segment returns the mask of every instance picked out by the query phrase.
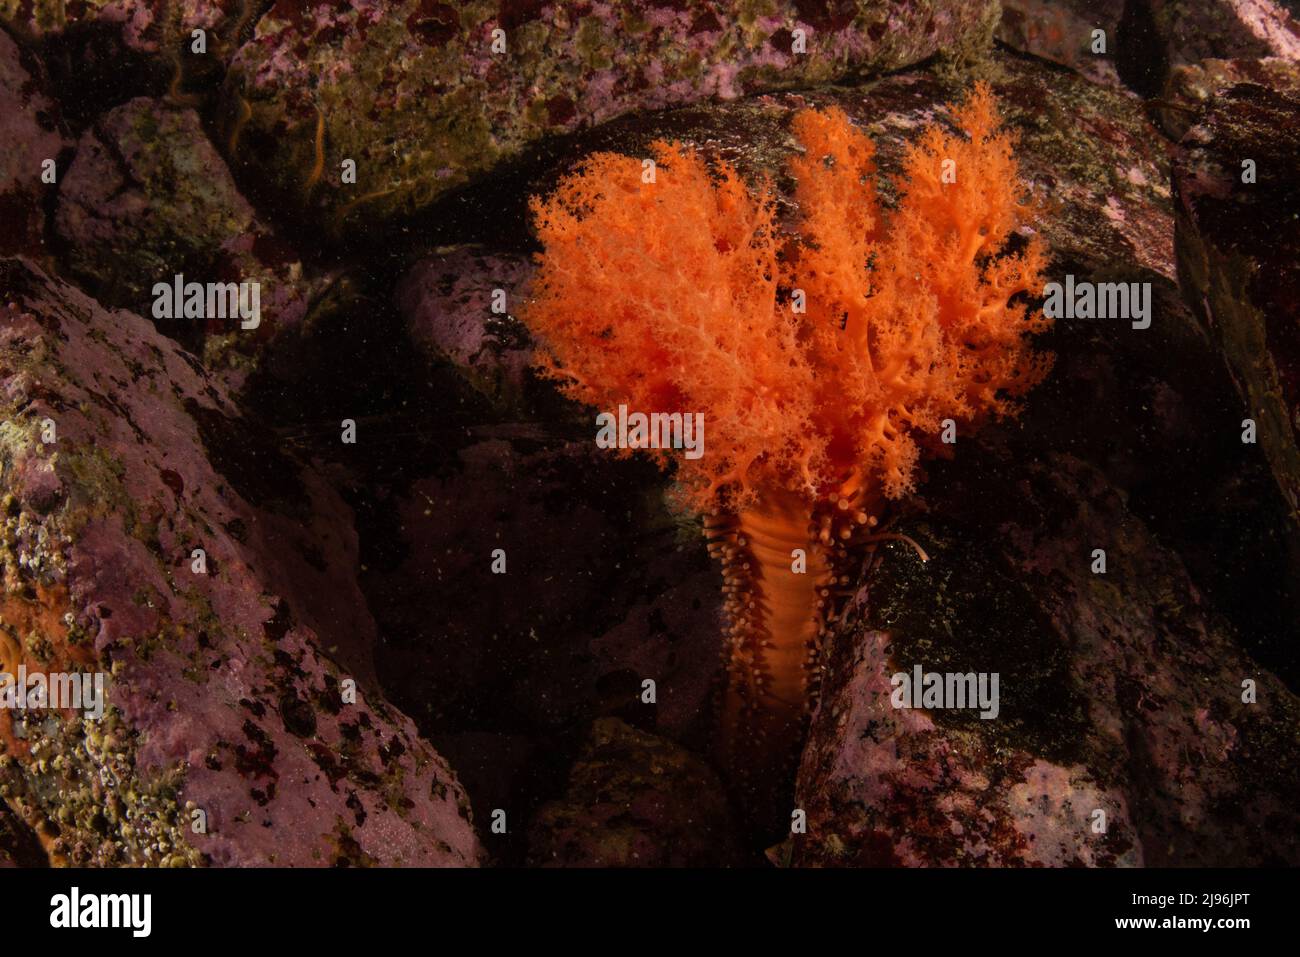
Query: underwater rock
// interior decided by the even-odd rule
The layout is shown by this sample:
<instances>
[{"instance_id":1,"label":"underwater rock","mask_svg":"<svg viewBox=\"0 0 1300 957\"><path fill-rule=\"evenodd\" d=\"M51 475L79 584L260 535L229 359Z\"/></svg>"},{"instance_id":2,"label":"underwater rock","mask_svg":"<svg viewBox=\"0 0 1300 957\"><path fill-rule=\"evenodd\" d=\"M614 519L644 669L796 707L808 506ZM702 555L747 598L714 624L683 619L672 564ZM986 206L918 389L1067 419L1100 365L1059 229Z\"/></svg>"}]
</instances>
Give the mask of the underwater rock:
<instances>
[{"instance_id":1,"label":"underwater rock","mask_svg":"<svg viewBox=\"0 0 1300 957\"><path fill-rule=\"evenodd\" d=\"M1142 97L1159 98L1181 68L1196 65L1208 59L1300 58L1300 25L1293 12L1270 0L1137 0L1124 4L1123 16L1118 27L1117 66L1122 80Z\"/></svg>"},{"instance_id":2,"label":"underwater rock","mask_svg":"<svg viewBox=\"0 0 1300 957\"><path fill-rule=\"evenodd\" d=\"M233 59L226 114L260 175L287 195L310 196L318 219L341 231L360 221L383 222L425 206L546 136L570 132L630 113L781 88L807 87L851 76L897 70L941 52L955 55L987 45L999 7L992 1L913 0L898 5L871 0L754 5L723 0L686 0L627 6L604 3L551 2L454 4L415 0L386 3L361 0L347 5L316 3L278 5L258 22L256 34ZM353 182L345 180L347 162L356 164Z\"/></svg>"},{"instance_id":3,"label":"underwater rock","mask_svg":"<svg viewBox=\"0 0 1300 957\"><path fill-rule=\"evenodd\" d=\"M0 30L0 142L6 144L0 155L0 255L20 254L48 260L45 205L47 192L58 187L43 180L43 174L62 177L63 151L70 145L62 130L57 106L46 92L40 62L24 55L6 31ZM54 163L48 174L44 165L47 160Z\"/></svg>"},{"instance_id":4,"label":"underwater rock","mask_svg":"<svg viewBox=\"0 0 1300 957\"><path fill-rule=\"evenodd\" d=\"M1144 6L1163 50L1163 58L1168 69L1208 59L1233 59L1279 57L1293 60L1300 59L1300 24L1285 7L1270 0L1145 0Z\"/></svg>"},{"instance_id":5,"label":"underwater rock","mask_svg":"<svg viewBox=\"0 0 1300 957\"><path fill-rule=\"evenodd\" d=\"M1172 280L1174 271L1167 144L1145 114L1141 100L1036 61L998 51L981 64L978 76L988 80L1000 101L1006 122L1020 137L1017 157L1023 176L1043 205L1042 233L1060 257L1091 269L1103 267L1119 256ZM835 106L844 110L875 144L880 186L888 197L894 190L885 180L899 172L902 153L923 125L936 116L948 117L948 107L967 87L930 70L917 70L851 86L758 95L726 103L702 105L611 122L560 147L551 144L526 155L524 190L477 197L467 205L509 237L532 235L526 195L545 194L592 149L643 157L656 139L679 140L730 163L746 178L773 175L778 186L786 188L785 167L796 145L788 124L798 109ZM790 197L780 194L783 221L787 223L797 214ZM493 246L493 255L518 255ZM463 217L469 212L453 206L452 212Z\"/></svg>"},{"instance_id":6,"label":"underwater rock","mask_svg":"<svg viewBox=\"0 0 1300 957\"><path fill-rule=\"evenodd\" d=\"M1161 102L1156 106L1161 126L1174 140L1180 140L1212 104L1216 95L1240 83L1251 83L1292 95L1300 95L1300 61L1271 57L1260 59L1238 59L1234 60L1208 59L1197 64L1180 66L1171 71Z\"/></svg>"},{"instance_id":7,"label":"underwater rock","mask_svg":"<svg viewBox=\"0 0 1300 957\"><path fill-rule=\"evenodd\" d=\"M541 807L530 824L528 863L533 866L570 867L719 867L739 862L737 836L730 819L724 790L716 774L702 760L667 740L637 730L616 718L596 720L582 751L571 770L566 795Z\"/></svg>"},{"instance_id":8,"label":"underwater rock","mask_svg":"<svg viewBox=\"0 0 1300 957\"><path fill-rule=\"evenodd\" d=\"M960 438L953 458L930 462L919 498L903 509L895 530L914 537L931 556L923 566L909 547L890 543L861 577L824 663L823 696L812 722L793 805L807 812L808 834L788 841L775 857L797 864L908 863L934 864L1253 865L1296 861L1300 845L1271 835L1296 833L1297 813L1285 797L1300 783L1300 768L1281 754L1300 726L1294 612L1284 596L1294 575L1284 528L1287 511L1261 458L1242 460L1239 400L1215 346L1201 333L1173 283L1144 260L1144 243L1117 244L1107 260L1065 237L1051 240L1060 263L1112 280L1151 282L1153 298L1151 327L1137 330L1124 321L1058 319L1050 336L1058 362L1018 422ZM985 720L968 710L893 708L891 678L919 666L927 672L999 674L998 718ZM1258 704L1243 702L1245 680L1255 682ZM1097 810L1105 813L1105 831L1094 830ZM1165 201L1149 186L1152 209Z\"/></svg>"},{"instance_id":9,"label":"underwater rock","mask_svg":"<svg viewBox=\"0 0 1300 957\"><path fill-rule=\"evenodd\" d=\"M479 854L464 795L449 767L377 691L370 668L375 628L356 585L357 545L349 511L319 477L283 453L255 424L239 417L225 391L189 356L138 316L106 308L19 258L0 262L0 387L5 413L0 436L0 479L4 486L0 649L6 670L108 672L107 709L99 722L75 712L11 711L4 713L2 792L10 807L26 812L52 860L76 864L183 865L473 864Z\"/></svg>"},{"instance_id":10,"label":"underwater rock","mask_svg":"<svg viewBox=\"0 0 1300 957\"><path fill-rule=\"evenodd\" d=\"M932 554L925 567L906 548L891 545L860 591L828 658L825 689L802 761L795 805L807 811L807 836L795 836L786 850L795 865L937 865L1232 866L1293 863L1300 859L1300 813L1291 797L1300 783L1300 770L1286 746L1300 731L1300 700L1241 648L1234 630L1206 603L1176 554L1163 547L1101 472L1066 453L1050 452L1034 464L1009 449L970 448L930 478L925 516L900 525ZM891 677L920 665L926 672L999 674L998 717L984 721L975 710L912 710L893 707ZM1104 546L1106 571L1097 574L1094 546ZM980 501L979 513L963 517L961 502ZM1248 679L1258 700L1243 701Z\"/></svg>"},{"instance_id":11,"label":"underwater rock","mask_svg":"<svg viewBox=\"0 0 1300 957\"><path fill-rule=\"evenodd\" d=\"M1029 750L999 748L976 728L957 730L942 725L927 711L894 709L890 676L900 670L910 674L912 664L899 664L888 633L864 629L845 639L823 683L823 699L804 753L792 812L806 814L806 829L772 852L774 863L799 866L1134 866L1143 863L1124 796L1083 763L1046 761ZM1107 833L1094 835L1088 829L1096 809L1106 813Z\"/></svg>"},{"instance_id":12,"label":"underwater rock","mask_svg":"<svg viewBox=\"0 0 1300 957\"><path fill-rule=\"evenodd\" d=\"M589 441L562 441L537 425L499 426L459 453L453 468L418 480L386 502L387 518L375 523L401 555L389 565L370 562L362 581L385 638L377 653L380 677L391 698L431 733L506 726L549 732L603 715L617 715L663 734L681 738L708 726L711 685L718 668L718 582L694 526L678 527L661 503L662 479L645 463L621 462ZM655 681L655 702L642 702L645 679Z\"/></svg>"},{"instance_id":13,"label":"underwater rock","mask_svg":"<svg viewBox=\"0 0 1300 957\"><path fill-rule=\"evenodd\" d=\"M1070 67L1093 81L1112 86L1126 85L1145 97L1157 97L1179 69L1209 58L1300 58L1300 25L1285 8L1269 0L1103 0L1099 3L1074 0L1002 0L1003 13L996 37L1011 47ZM1094 30L1104 30L1105 53L1093 52Z\"/></svg>"},{"instance_id":14,"label":"underwater rock","mask_svg":"<svg viewBox=\"0 0 1300 957\"><path fill-rule=\"evenodd\" d=\"M1242 417L1253 420L1257 434L1240 447L1245 454L1262 449L1287 504L1293 532L1300 515L1300 328L1296 328L1300 307L1300 222L1294 212L1300 208L1300 97L1249 83L1235 86L1214 99L1205 117L1181 141L1172 175L1176 196L1176 239L1180 288L1204 331L1220 351L1246 404Z\"/></svg>"},{"instance_id":15,"label":"underwater rock","mask_svg":"<svg viewBox=\"0 0 1300 957\"><path fill-rule=\"evenodd\" d=\"M0 23L45 60L51 87L71 126L80 131L104 113L136 96L164 97L178 105L196 106L214 103L225 72L225 64L250 33L256 19L272 0L86 0L70 3L59 0L0 0Z\"/></svg>"},{"instance_id":16,"label":"underwater rock","mask_svg":"<svg viewBox=\"0 0 1300 957\"><path fill-rule=\"evenodd\" d=\"M235 41L269 3L262 0L242 0L234 4L220 0L91 0L70 4L60 0L0 0L0 21L32 37L45 38L78 29L99 28L114 31L128 49L148 54L177 48L192 43L192 32L197 29L206 30L205 44L209 52L233 51Z\"/></svg>"},{"instance_id":17,"label":"underwater rock","mask_svg":"<svg viewBox=\"0 0 1300 957\"><path fill-rule=\"evenodd\" d=\"M512 314L533 268L526 257L492 254L481 248L459 247L435 252L418 260L397 288L396 297L413 341L429 354L446 360L462 373L471 386L502 408L517 408L523 400L533 353L531 334Z\"/></svg>"},{"instance_id":18,"label":"underwater rock","mask_svg":"<svg viewBox=\"0 0 1300 957\"><path fill-rule=\"evenodd\" d=\"M997 39L1011 47L1071 68L1093 82L1114 87L1122 86L1114 61L1126 0L1002 0L1002 15L995 34ZM1094 30L1103 30L1104 52L1094 52Z\"/></svg>"},{"instance_id":19,"label":"underwater rock","mask_svg":"<svg viewBox=\"0 0 1300 957\"><path fill-rule=\"evenodd\" d=\"M328 297L337 276L308 277L298 253L260 221L205 134L194 110L171 107L159 100L138 97L104 115L83 134L61 187L54 225L67 250L67 266L87 282L100 300L156 319L158 327L204 359L210 367L230 369L228 383L241 383L272 341L303 326L310 311ZM187 282L256 284L257 315L204 305L204 315L159 315L155 284L172 285L177 274Z\"/></svg>"}]
</instances>

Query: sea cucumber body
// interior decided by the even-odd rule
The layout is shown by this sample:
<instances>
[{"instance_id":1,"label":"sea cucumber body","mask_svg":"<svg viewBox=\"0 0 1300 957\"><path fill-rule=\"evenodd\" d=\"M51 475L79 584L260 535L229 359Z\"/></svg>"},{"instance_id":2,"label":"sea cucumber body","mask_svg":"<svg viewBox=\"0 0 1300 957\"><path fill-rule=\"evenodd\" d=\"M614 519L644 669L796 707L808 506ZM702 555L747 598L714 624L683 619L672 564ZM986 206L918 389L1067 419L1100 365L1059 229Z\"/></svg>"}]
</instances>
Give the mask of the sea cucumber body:
<instances>
[{"instance_id":1,"label":"sea cucumber body","mask_svg":"<svg viewBox=\"0 0 1300 957\"><path fill-rule=\"evenodd\" d=\"M718 750L721 763L756 825L767 828L785 819L777 804L788 795L788 778L796 764L806 719L817 700L823 640L838 608L851 591L850 556L870 540L884 502L878 490L854 484L814 503L796 493L765 490L754 505L739 512L711 514L704 524L710 552L723 566L726 624L723 647L726 682L719 709Z\"/></svg>"},{"instance_id":2,"label":"sea cucumber body","mask_svg":"<svg viewBox=\"0 0 1300 957\"><path fill-rule=\"evenodd\" d=\"M728 625L724 647L727 682L720 709L719 742L722 759L737 786L746 791L753 785L769 787L790 767L799 740L809 698L809 664L823 626L824 593L832 577L829 550L814 540L811 507L801 495L768 494L756 506L735 514L713 518L705 528L711 539L710 551L722 561Z\"/></svg>"}]
</instances>

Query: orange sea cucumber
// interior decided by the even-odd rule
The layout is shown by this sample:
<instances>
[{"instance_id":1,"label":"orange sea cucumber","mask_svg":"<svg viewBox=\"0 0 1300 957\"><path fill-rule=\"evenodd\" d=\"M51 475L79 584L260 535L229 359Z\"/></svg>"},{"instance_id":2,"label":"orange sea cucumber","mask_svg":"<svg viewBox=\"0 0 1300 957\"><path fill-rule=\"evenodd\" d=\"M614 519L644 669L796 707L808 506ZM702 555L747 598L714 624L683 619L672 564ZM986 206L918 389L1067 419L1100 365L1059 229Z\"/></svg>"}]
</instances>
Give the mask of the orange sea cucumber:
<instances>
[{"instance_id":1,"label":"orange sea cucumber","mask_svg":"<svg viewBox=\"0 0 1300 957\"><path fill-rule=\"evenodd\" d=\"M816 681L815 663L828 609L844 586L846 549L869 540L887 502L910 491L922 444L932 442L947 418L967 427L990 415L1015 415L1018 399L1046 375L1051 357L1033 351L1027 339L1049 324L1028 302L1039 294L1046 253L1036 235L1012 236L1032 218L1019 181L1010 133L1000 130L995 97L980 83L953 115L960 133L932 124L904 154L898 207L886 213L875 194L874 145L839 109L800 112L792 127L804 151L790 161L800 215L796 237L778 236L773 188L766 180L748 188L729 164L711 163L683 144L655 143L653 181L639 159L607 153L591 155L546 198L533 200L535 225L544 250L523 318L540 337L539 364L571 397L599 409L704 412L709 442L702 458L675 457L672 449L645 449L663 465L676 458L678 495L704 515L710 551L722 563L728 625L724 643L728 684L721 709L720 750L742 792L766 788L792 755Z\"/></svg>"}]
</instances>

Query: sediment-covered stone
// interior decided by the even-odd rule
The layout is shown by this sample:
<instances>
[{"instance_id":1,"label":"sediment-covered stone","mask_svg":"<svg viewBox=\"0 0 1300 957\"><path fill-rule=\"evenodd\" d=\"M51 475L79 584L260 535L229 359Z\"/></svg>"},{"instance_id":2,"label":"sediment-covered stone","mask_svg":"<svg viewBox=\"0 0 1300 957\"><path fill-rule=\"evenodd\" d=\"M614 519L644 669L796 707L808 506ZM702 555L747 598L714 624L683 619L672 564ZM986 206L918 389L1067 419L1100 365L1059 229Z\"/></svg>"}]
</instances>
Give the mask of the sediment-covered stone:
<instances>
[{"instance_id":1,"label":"sediment-covered stone","mask_svg":"<svg viewBox=\"0 0 1300 957\"><path fill-rule=\"evenodd\" d=\"M1260 59L1208 59L1193 65L1183 65L1172 70L1157 110L1162 128L1175 140L1181 139L1202 117L1213 104L1217 95L1243 83L1254 84L1294 96L1300 95L1300 59L1269 57Z\"/></svg>"},{"instance_id":2,"label":"sediment-covered stone","mask_svg":"<svg viewBox=\"0 0 1300 957\"><path fill-rule=\"evenodd\" d=\"M597 720L572 769L564 797L543 806L530 824L529 863L536 866L573 867L681 867L724 866L738 861L738 845L720 780L704 762L670 741L637 730L616 718Z\"/></svg>"}]
</instances>

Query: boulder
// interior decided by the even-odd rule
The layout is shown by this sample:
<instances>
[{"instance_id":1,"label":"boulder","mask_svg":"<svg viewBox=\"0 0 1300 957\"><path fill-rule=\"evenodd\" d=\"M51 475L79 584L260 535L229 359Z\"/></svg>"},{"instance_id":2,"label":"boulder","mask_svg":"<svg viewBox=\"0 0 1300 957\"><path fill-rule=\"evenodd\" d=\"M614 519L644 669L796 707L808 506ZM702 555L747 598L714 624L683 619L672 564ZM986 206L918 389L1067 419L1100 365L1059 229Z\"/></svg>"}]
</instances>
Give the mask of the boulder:
<instances>
[{"instance_id":1,"label":"boulder","mask_svg":"<svg viewBox=\"0 0 1300 957\"><path fill-rule=\"evenodd\" d=\"M1154 29L1163 47L1163 57L1169 69L1211 58L1222 59L1277 57L1293 60L1300 59L1300 24L1288 9L1271 0L1145 0Z\"/></svg>"},{"instance_id":2,"label":"boulder","mask_svg":"<svg viewBox=\"0 0 1300 957\"><path fill-rule=\"evenodd\" d=\"M827 659L823 694L802 760L794 805L807 811L808 834L792 838L785 851L794 865L1053 866L1249 866L1293 864L1300 858L1300 818L1290 797L1300 781L1293 750L1278 745L1300 733L1300 699L1243 648L1240 637L1205 600L1176 554L1163 547L1101 471L1066 453L1046 452L1036 464L1002 452L968 452L966 458L934 472L926 498L927 516L899 524L934 556L923 566L908 549L893 544L864 583ZM894 706L895 675L923 672L999 675L999 709L988 721L977 710L907 709ZM1094 546L1105 550L1106 571L1097 574ZM964 516L959 503L975 500L982 509Z\"/></svg>"},{"instance_id":3,"label":"boulder","mask_svg":"<svg viewBox=\"0 0 1300 957\"><path fill-rule=\"evenodd\" d=\"M58 187L44 178L47 160L56 183L66 172L66 158L63 154L71 145L63 130L58 107L46 91L43 67L38 59L25 53L7 32L0 30L0 140L6 144L0 155L0 220L5 224L0 233L0 255L20 254L47 260L46 202L48 198Z\"/></svg>"},{"instance_id":4,"label":"boulder","mask_svg":"<svg viewBox=\"0 0 1300 957\"><path fill-rule=\"evenodd\" d=\"M1011 47L1068 67L1094 82L1114 87L1123 85L1115 63L1126 0L1003 0L1001 18L995 34L997 39ZM1103 32L1101 39L1094 36L1096 29Z\"/></svg>"},{"instance_id":5,"label":"boulder","mask_svg":"<svg viewBox=\"0 0 1300 957\"><path fill-rule=\"evenodd\" d=\"M1251 83L1292 95L1300 94L1300 60L1276 57L1257 59L1207 59L1195 64L1182 65L1171 70L1161 101L1157 108L1162 128L1175 140L1180 140L1202 117L1217 95L1239 84Z\"/></svg>"},{"instance_id":6,"label":"boulder","mask_svg":"<svg viewBox=\"0 0 1300 957\"><path fill-rule=\"evenodd\" d=\"M733 865L739 860L738 845L720 780L706 764L670 741L637 730L616 718L597 720L570 774L565 796L542 806L529 826L529 865L553 867L715 867Z\"/></svg>"},{"instance_id":7,"label":"boulder","mask_svg":"<svg viewBox=\"0 0 1300 957\"><path fill-rule=\"evenodd\" d=\"M1294 212L1300 205L1300 96L1247 83L1234 86L1213 101L1204 119L1187 133L1180 145L1173 172L1179 281L1183 294L1204 331L1222 355L1244 402L1240 427L1244 435L1247 418L1254 422L1255 438L1240 447L1246 455L1258 448L1266 457L1287 506L1292 535L1300 528L1300 360L1300 272L1300 224Z\"/></svg>"},{"instance_id":8,"label":"boulder","mask_svg":"<svg viewBox=\"0 0 1300 957\"><path fill-rule=\"evenodd\" d=\"M94 29L114 33L128 49L145 53L171 52L191 42L193 31L201 29L209 35L204 41L210 50L224 49L232 52L236 42L270 3L265 0L242 0L232 3L215 0L88 0L71 4L58 0L0 0L0 21L34 38L57 37L72 31Z\"/></svg>"},{"instance_id":9,"label":"boulder","mask_svg":"<svg viewBox=\"0 0 1300 957\"><path fill-rule=\"evenodd\" d=\"M533 385L529 370L534 350L530 333L512 314L526 292L526 283L532 272L532 263L524 256L493 253L481 247L465 246L437 250L418 259L397 287L396 298L412 340L427 354L450 363L470 385L503 411L519 411Z\"/></svg>"},{"instance_id":10,"label":"boulder","mask_svg":"<svg viewBox=\"0 0 1300 957\"><path fill-rule=\"evenodd\" d=\"M1106 0L1090 3L1079 0L1004 0L996 37L1011 47L1065 65L1096 82L1113 86L1124 85L1147 97L1159 97L1181 70L1198 67L1205 59L1249 60L1266 57L1294 62L1300 58L1300 25L1293 12L1272 0ZM1105 53L1094 52L1094 30L1104 31Z\"/></svg>"},{"instance_id":11,"label":"boulder","mask_svg":"<svg viewBox=\"0 0 1300 957\"><path fill-rule=\"evenodd\" d=\"M720 0L664 0L632 6L564 0L452 3L413 0L385 3L366 0L345 5L320 3L278 4L258 22L255 36L234 57L226 114L242 131L239 153L284 194L309 199L318 220L341 231L415 211L509 159L542 138L572 132L626 114L783 88L808 87L852 76L900 69L940 53L953 55L987 45L999 7L989 0L961 3L944 0L795 2L737 3ZM355 182L344 180L348 162L355 164Z\"/></svg>"},{"instance_id":12,"label":"boulder","mask_svg":"<svg viewBox=\"0 0 1300 957\"><path fill-rule=\"evenodd\" d=\"M357 555L349 510L313 471L284 453L194 359L136 315L110 310L20 258L0 263L0 389L5 413L0 435L0 482L4 487L0 648L4 669L107 675L107 706L98 720L87 711L11 710L3 714L1 793L54 862L81 865L469 865L480 853L465 797L451 769L378 690L372 672L374 626L356 585Z\"/></svg>"},{"instance_id":13,"label":"boulder","mask_svg":"<svg viewBox=\"0 0 1300 957\"><path fill-rule=\"evenodd\" d=\"M335 274L312 276L297 252L264 224L240 192L193 110L139 97L109 111L84 132L60 189L54 226L67 252L67 265L104 302L156 318L159 328L199 355L212 367L231 369L229 382L239 385L274 341L296 332L338 294L339 277ZM159 317L155 284L172 285L179 274L186 283L256 283L261 312L256 320L245 320L239 315L210 315L205 318Z\"/></svg>"}]
</instances>

